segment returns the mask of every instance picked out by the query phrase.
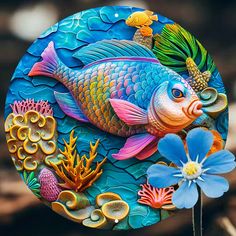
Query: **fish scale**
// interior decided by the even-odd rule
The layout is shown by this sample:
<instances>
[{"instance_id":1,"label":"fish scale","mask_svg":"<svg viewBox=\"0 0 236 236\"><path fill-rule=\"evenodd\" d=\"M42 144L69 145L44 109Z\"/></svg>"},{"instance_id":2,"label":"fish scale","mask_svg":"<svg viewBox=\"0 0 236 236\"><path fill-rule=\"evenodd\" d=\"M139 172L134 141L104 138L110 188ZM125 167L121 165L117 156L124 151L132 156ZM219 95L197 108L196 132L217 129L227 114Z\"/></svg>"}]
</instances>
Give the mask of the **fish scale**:
<instances>
[{"instance_id":1,"label":"fish scale","mask_svg":"<svg viewBox=\"0 0 236 236\"><path fill-rule=\"evenodd\" d=\"M140 62L130 59L130 61L111 61L96 65L91 67L87 66L83 69L79 71L74 71L61 64L60 68L56 70L55 74L60 74L58 77L61 81L70 91L81 107L84 114L88 118L91 123L95 124L101 129L114 134L119 133L119 136L127 137L137 133L141 133L145 131L145 127L137 125L129 126L122 121L118 117L114 112L109 102L109 98L123 99L131 102L146 110L147 108L154 90L158 85L164 81L172 79L180 79L181 77L167 68L158 63ZM119 70L119 74L115 72ZM130 90L126 90L128 86Z\"/></svg>"},{"instance_id":2,"label":"fish scale","mask_svg":"<svg viewBox=\"0 0 236 236\"><path fill-rule=\"evenodd\" d=\"M108 100L113 93L112 98L122 99L132 101L136 100L136 104L144 109L147 109L148 103L154 90L154 86L159 84L161 79L160 75L153 79L149 79L143 82L141 78L146 78L150 73L150 64L146 62L138 63L131 61L130 64L130 68L125 62L108 62L105 66L97 65L92 68L86 68L87 72L82 70L74 74L73 79L67 79L67 81L63 80L64 85L72 91L74 97L79 101L84 113L92 123L98 122L99 128L112 133L119 131L119 135L124 137L145 131L144 130L144 126L129 126L117 117L112 108ZM113 74L115 68L123 72L128 79L124 79L116 73ZM79 82L77 78L81 78L81 73L86 75ZM152 88L146 85L151 82L153 84ZM128 94L126 87L130 88ZM143 70L138 74L139 69ZM155 66L159 66L157 63Z\"/></svg>"},{"instance_id":3,"label":"fish scale","mask_svg":"<svg viewBox=\"0 0 236 236\"><path fill-rule=\"evenodd\" d=\"M101 130L111 134L127 138L125 145L120 150L118 154L113 154L113 157L120 160L135 157L143 159L153 154L156 150L156 143L158 139L168 133L178 132L187 126L197 117L203 113L199 109L201 104L197 96L184 79L178 74L159 63L152 51L134 42L125 40L105 40L87 46L81 49L74 56L78 58L85 66L79 70L74 70L69 68L62 63L57 55L52 41L44 51L42 55L43 60L36 63L30 71L29 76L42 75L52 77L63 83L70 92L64 93L55 92L55 98L60 107L67 115L76 119L81 122L87 122L91 123ZM179 101L178 92L183 94Z\"/></svg>"}]
</instances>

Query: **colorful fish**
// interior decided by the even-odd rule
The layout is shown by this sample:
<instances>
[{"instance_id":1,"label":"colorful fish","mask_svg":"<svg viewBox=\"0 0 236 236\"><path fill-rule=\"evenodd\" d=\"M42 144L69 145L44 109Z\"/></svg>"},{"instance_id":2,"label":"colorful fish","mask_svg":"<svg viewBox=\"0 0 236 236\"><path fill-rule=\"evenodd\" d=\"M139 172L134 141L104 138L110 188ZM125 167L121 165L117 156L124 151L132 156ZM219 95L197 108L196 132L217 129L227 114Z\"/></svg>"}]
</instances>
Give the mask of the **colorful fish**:
<instances>
[{"instance_id":1,"label":"colorful fish","mask_svg":"<svg viewBox=\"0 0 236 236\"><path fill-rule=\"evenodd\" d=\"M128 26L140 28L143 26L148 26L152 25L153 21L158 21L158 16L156 15L152 15L155 14L151 11L147 10L146 11L140 12L141 11L132 13L128 18L127 17L126 23Z\"/></svg>"},{"instance_id":2,"label":"colorful fish","mask_svg":"<svg viewBox=\"0 0 236 236\"><path fill-rule=\"evenodd\" d=\"M151 50L133 41L121 40L103 40L80 49L74 56L81 60L85 66L79 70L74 70L69 68L59 59L54 48L54 43L50 42L48 46L42 54L42 60L34 65L28 76L37 76L41 75L51 77L56 79L62 83L68 88L69 93L61 93L55 92L55 97L60 107L67 115L76 119L82 122L87 122L91 123L100 129L111 134L127 138L125 145L113 157L119 160L135 157L142 160L150 156L157 151L157 143L158 139L168 133L176 133L189 125L198 117L203 113L201 109L202 105L197 95L184 79L175 72L160 64Z\"/></svg>"}]
</instances>

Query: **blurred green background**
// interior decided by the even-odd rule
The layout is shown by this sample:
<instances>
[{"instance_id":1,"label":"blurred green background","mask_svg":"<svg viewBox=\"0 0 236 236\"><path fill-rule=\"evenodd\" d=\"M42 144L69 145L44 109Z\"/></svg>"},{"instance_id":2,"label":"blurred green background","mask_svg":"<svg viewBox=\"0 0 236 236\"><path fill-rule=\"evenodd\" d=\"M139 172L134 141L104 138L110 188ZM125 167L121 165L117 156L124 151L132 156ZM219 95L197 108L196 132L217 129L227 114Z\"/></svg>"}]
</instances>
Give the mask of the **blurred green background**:
<instances>
[{"instance_id":1,"label":"blurred green background","mask_svg":"<svg viewBox=\"0 0 236 236\"><path fill-rule=\"evenodd\" d=\"M127 232L115 232L91 230L69 221L52 212L49 208L43 205L27 188L21 180L14 167L9 156L6 145L3 124L3 113L5 98L11 76L18 62L32 42L46 29L61 19L74 13L90 8L106 5L130 5L152 10L170 18L178 23L197 37L206 48L212 56L223 78L228 94L230 110L230 124L227 148L236 153L236 33L236 0L230 0L157 0L141 1L129 0L54 0L37 1L21 0L9 0L0 2L0 72L1 88L0 105L1 109L0 118L1 123L0 130L0 227L0 235L33 236L49 235L66 236L102 235L125 236L162 236L173 236L192 235L191 220L191 211L182 211L169 219L156 225L139 230ZM229 192L222 198L215 200L205 199L203 222L205 236L236 236L236 176L235 172L227 176L230 180L231 187Z\"/></svg>"}]
</instances>

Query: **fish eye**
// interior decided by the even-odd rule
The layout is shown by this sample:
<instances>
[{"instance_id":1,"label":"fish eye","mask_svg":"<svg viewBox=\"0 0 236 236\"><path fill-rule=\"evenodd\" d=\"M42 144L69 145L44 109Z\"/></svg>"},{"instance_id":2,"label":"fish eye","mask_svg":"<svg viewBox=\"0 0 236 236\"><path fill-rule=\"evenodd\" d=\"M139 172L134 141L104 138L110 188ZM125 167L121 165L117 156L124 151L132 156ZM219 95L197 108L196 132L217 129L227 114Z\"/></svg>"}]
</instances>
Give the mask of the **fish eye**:
<instances>
[{"instance_id":1,"label":"fish eye","mask_svg":"<svg viewBox=\"0 0 236 236\"><path fill-rule=\"evenodd\" d=\"M180 98L184 97L184 95L182 91L178 89L174 88L173 90L172 88L172 94L174 97L175 98Z\"/></svg>"}]
</instances>

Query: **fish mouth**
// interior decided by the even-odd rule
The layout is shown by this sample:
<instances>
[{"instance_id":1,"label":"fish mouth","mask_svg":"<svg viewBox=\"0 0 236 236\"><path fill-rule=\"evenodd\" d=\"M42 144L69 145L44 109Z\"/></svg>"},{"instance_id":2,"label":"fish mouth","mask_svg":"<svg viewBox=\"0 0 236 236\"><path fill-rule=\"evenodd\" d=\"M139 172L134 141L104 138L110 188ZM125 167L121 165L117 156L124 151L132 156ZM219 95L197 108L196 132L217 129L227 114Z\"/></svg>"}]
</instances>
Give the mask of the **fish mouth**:
<instances>
[{"instance_id":1,"label":"fish mouth","mask_svg":"<svg viewBox=\"0 0 236 236\"><path fill-rule=\"evenodd\" d=\"M182 108L183 111L186 116L191 119L195 119L203 114L202 108L203 106L202 102L198 100L194 100L189 106L188 108Z\"/></svg>"}]
</instances>

